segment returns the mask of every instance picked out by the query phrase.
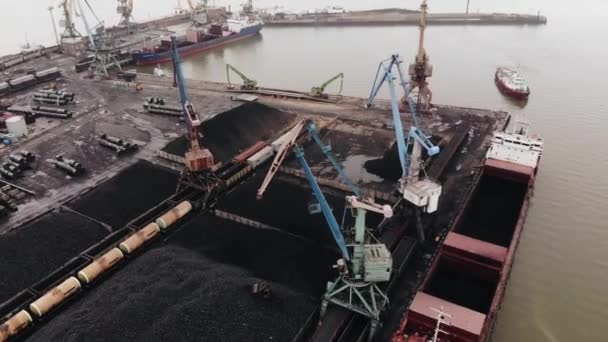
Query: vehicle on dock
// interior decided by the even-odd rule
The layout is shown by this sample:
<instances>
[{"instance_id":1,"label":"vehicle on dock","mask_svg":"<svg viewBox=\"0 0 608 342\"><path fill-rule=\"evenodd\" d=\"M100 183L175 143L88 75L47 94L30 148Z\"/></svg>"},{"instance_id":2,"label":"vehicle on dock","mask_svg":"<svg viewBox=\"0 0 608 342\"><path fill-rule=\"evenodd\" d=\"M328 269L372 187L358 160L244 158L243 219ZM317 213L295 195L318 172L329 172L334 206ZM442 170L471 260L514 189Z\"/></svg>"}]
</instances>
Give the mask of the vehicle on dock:
<instances>
[{"instance_id":1,"label":"vehicle on dock","mask_svg":"<svg viewBox=\"0 0 608 342\"><path fill-rule=\"evenodd\" d=\"M177 39L178 51L181 57L189 56L217 47L252 37L257 34L262 30L264 23L258 19L246 18L248 19L228 19L226 25L211 24L208 29L204 29L192 28L187 31L186 35ZM147 65L163 63L171 60L171 40L161 40L160 45L153 48L141 50L133 53L132 57L137 65Z\"/></svg>"},{"instance_id":2,"label":"vehicle on dock","mask_svg":"<svg viewBox=\"0 0 608 342\"><path fill-rule=\"evenodd\" d=\"M530 93L530 89L525 80L521 77L517 71L504 67L498 67L495 73L495 82L499 90L504 94L511 97L518 99L527 99Z\"/></svg>"},{"instance_id":3,"label":"vehicle on dock","mask_svg":"<svg viewBox=\"0 0 608 342\"><path fill-rule=\"evenodd\" d=\"M443 242L408 310L404 314L399 328L393 337L393 342L410 342L434 340L447 342L474 341L488 341L503 297L527 213L532 190L543 150L543 141L539 137L528 135L528 123L518 122L512 132L495 132L469 206L464 210Z\"/></svg>"}]
</instances>

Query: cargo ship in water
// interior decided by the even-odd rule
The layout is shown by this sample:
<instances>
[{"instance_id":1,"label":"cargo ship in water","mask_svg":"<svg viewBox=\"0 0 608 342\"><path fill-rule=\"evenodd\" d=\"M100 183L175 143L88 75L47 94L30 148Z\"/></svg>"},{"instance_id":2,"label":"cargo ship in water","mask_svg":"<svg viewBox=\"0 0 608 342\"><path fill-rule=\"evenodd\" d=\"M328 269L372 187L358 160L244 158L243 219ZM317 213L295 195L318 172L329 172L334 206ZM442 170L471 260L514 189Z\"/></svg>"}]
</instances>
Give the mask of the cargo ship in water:
<instances>
[{"instance_id":1,"label":"cargo ship in water","mask_svg":"<svg viewBox=\"0 0 608 342\"><path fill-rule=\"evenodd\" d=\"M506 95L514 98L523 100L527 99L530 94L530 89L523 78L521 77L517 71L507 68L501 67L496 69L495 76L495 82L498 88L502 93Z\"/></svg>"},{"instance_id":2,"label":"cargo ship in water","mask_svg":"<svg viewBox=\"0 0 608 342\"><path fill-rule=\"evenodd\" d=\"M180 56L184 57L192 55L217 47L252 37L260 32L265 24L260 19L231 19L227 20L226 25L219 25L213 24L207 29L199 29L193 28L188 30L185 36L178 38L179 52ZM161 40L160 45L153 48L135 52L131 55L137 65L153 65L171 61L171 40Z\"/></svg>"},{"instance_id":3,"label":"cargo ship in water","mask_svg":"<svg viewBox=\"0 0 608 342\"><path fill-rule=\"evenodd\" d=\"M445 238L424 279L393 337L392 342L423 342L430 341L455 342L476 342L489 340L505 290L526 217L543 148L543 139L528 134L529 123L519 121L512 132L495 132L482 169L477 177L475 189L468 206L459 216Z\"/></svg>"}]
</instances>

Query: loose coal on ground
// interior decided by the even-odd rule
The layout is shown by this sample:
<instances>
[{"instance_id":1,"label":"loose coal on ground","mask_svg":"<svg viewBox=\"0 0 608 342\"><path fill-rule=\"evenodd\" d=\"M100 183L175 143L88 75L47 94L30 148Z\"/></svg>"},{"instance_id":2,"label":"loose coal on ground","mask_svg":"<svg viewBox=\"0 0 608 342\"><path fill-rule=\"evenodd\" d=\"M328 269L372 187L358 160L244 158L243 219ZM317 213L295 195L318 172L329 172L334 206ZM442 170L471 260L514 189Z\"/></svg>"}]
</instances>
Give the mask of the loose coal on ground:
<instances>
[{"instance_id":1,"label":"loose coal on ground","mask_svg":"<svg viewBox=\"0 0 608 342\"><path fill-rule=\"evenodd\" d=\"M396 183L401 177L403 172L400 163L397 145L395 141L391 146L384 154L381 158L369 160L363 165L367 171L380 177ZM432 137L431 140L436 145L441 139L437 137ZM412 144L408 148L408 156L411 155L412 149ZM422 153L424 161L428 158L424 150ZM428 166L430 166L430 162Z\"/></svg>"},{"instance_id":2,"label":"loose coal on ground","mask_svg":"<svg viewBox=\"0 0 608 342\"><path fill-rule=\"evenodd\" d=\"M444 262L440 261L428 285L424 290L429 294L468 308L485 314L489 312L493 297L498 283L482 279L461 269L454 269L453 266L448 265Z\"/></svg>"},{"instance_id":3,"label":"loose coal on ground","mask_svg":"<svg viewBox=\"0 0 608 342\"><path fill-rule=\"evenodd\" d=\"M122 228L127 223L169 196L176 190L177 175L171 170L141 160L121 172L95 189L69 203L69 207L83 214L105 223L116 229Z\"/></svg>"},{"instance_id":4,"label":"loose coal on ground","mask_svg":"<svg viewBox=\"0 0 608 342\"><path fill-rule=\"evenodd\" d=\"M29 340L35 341L187 341L288 341L292 339L311 313L318 305L316 300L276 283L271 283L272 296L268 299L253 296L249 293L251 285L259 279L248 271L216 262L188 249L170 244L146 252L132 261L101 284L84 295L59 316L42 326Z\"/></svg>"},{"instance_id":5,"label":"loose coal on ground","mask_svg":"<svg viewBox=\"0 0 608 342\"><path fill-rule=\"evenodd\" d=\"M484 175L479 183L477 191L469 207L461 224L456 228L456 232L478 239L506 247L510 245L520 212L524 197L528 185L490 176Z\"/></svg>"},{"instance_id":6,"label":"loose coal on ground","mask_svg":"<svg viewBox=\"0 0 608 342\"><path fill-rule=\"evenodd\" d=\"M76 214L68 212L56 212L47 214L37 220L18 229L0 236L0 273L2 277L0 284L0 303L4 302L22 290L34 284L63 264L108 234L109 232L96 223Z\"/></svg>"},{"instance_id":7,"label":"loose coal on ground","mask_svg":"<svg viewBox=\"0 0 608 342\"><path fill-rule=\"evenodd\" d=\"M217 115L202 124L202 133L203 137L200 141L201 145L211 150L217 162L225 162L231 159L241 151L246 149L258 141L268 140L295 121L296 116L259 103L249 102ZM187 138L183 136L172 141L163 148L165 152L177 155L184 155L190 145Z\"/></svg>"},{"instance_id":8,"label":"loose coal on ground","mask_svg":"<svg viewBox=\"0 0 608 342\"><path fill-rule=\"evenodd\" d=\"M339 256L336 251L327 249L317 243L272 230L258 229L242 225L210 215L201 215L186 224L188 225L172 238L170 243L175 243L221 262L235 265L246 269L258 277L280 283L291 288L319 297L328 281L336 275L332 267Z\"/></svg>"},{"instance_id":9,"label":"loose coal on ground","mask_svg":"<svg viewBox=\"0 0 608 342\"><path fill-rule=\"evenodd\" d=\"M326 221L322 213L310 214L307 207L312 203L317 203L311 189L306 187L307 181L303 179L294 179L287 181L277 175L266 191L262 200L256 200L256 194L265 174L260 172L251 179L237 188L218 202L219 209L270 225L297 235L306 237L325 245L335 245L334 241ZM342 196L325 191L324 195L332 210L338 224L342 224L342 219L345 213L344 209L346 192ZM367 222L368 227L375 227L380 221L379 215L368 213ZM343 227L350 227L352 223L352 216L349 209L346 213L347 220Z\"/></svg>"}]
</instances>

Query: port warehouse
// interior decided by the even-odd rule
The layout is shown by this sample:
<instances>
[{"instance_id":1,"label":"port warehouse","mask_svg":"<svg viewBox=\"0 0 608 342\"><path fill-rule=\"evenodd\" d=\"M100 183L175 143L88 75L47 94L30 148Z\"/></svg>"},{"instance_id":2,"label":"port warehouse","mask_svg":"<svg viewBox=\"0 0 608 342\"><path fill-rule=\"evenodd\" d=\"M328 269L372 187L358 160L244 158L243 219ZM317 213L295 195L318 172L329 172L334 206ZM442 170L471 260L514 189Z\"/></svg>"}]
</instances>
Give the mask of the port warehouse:
<instances>
[{"instance_id":1,"label":"port warehouse","mask_svg":"<svg viewBox=\"0 0 608 342\"><path fill-rule=\"evenodd\" d=\"M226 284L227 290L234 291L228 296L240 296L243 301L242 311L259 313L260 316L276 317L285 321L285 330L275 331L271 328L276 324L265 324L266 329L261 329L260 336L289 336L287 340L297 335L302 327L311 326L312 318L318 307L317 299L326 280L330 278L334 252L323 247L328 244L323 220L318 216L312 221L305 221L312 219L304 210L311 193L304 185L301 178L290 176L288 172L281 176L280 182L272 187L277 191L276 195L269 194L268 202L257 204L254 199L254 192L261 173L256 172L241 184L235 184L235 189L218 202L217 210L213 212L197 214L186 222L178 224L179 228L176 232L162 232L162 238L168 245L158 244L156 239L133 256L125 254L124 259L107 275L95 280L91 285L85 284L79 292L80 296L70 297L67 304L49 312L48 316L60 315L43 324L39 324L38 318L34 317L36 321L32 326L30 338L35 340L39 336L54 333L45 329L57 329L59 337L68 327L60 323L65 321L62 315L81 316L83 308L79 305L85 305L89 301L93 301L95 307L103 307L99 301L95 299L97 291L103 291L106 286L115 287L117 282L128 284L124 279L130 279L144 287L147 277L156 272L161 276L163 271L150 268L165 254L183 255L178 260L183 263L192 258L207 270L211 265L227 274ZM146 209L154 207L153 203L132 213L125 209L133 202L137 202L136 197L130 197L128 202L118 202L103 200L95 197L110 192L103 187L116 187L126 194L136 192L130 190L130 186L147 187L147 180L145 185L136 185L134 180L149 172L141 170L137 172L127 168L125 172L137 173L128 181L119 181L124 174L119 174L88 193L69 200L65 210L60 213L56 212L48 215L63 215L67 221L63 228L69 230L74 226L91 227L90 231L72 235L82 236L82 242L77 241L71 250L66 243L65 259L57 261L52 265L42 268L38 274L31 274L32 278L20 282L5 293L5 299L24 289L28 289L5 304L3 314L15 313L22 309L49 289L67 279L67 275L76 276L76 273L98 256L116 247L120 241L136 229L141 229L171 207L179 203L182 198L171 198L135 222L128 224L129 219L134 219ZM282 123L269 132L265 131L249 136L237 132L250 132L252 127L257 127L251 123L241 123L246 126L241 130L235 129L236 134L229 139L218 137L205 141L206 146L215 146L217 152L227 164L242 162L249 147L259 145L259 141L270 141L290 126L294 119L293 115L284 114L295 111L292 107L297 108L297 103L276 100L286 108L278 114L268 108L264 111L276 113L265 118L270 122L278 121ZM287 308L276 303L248 303L249 295L246 288L258 278L273 280L273 291L280 298L293 298L289 302L297 302L297 308ZM450 122L455 123L460 115L472 118L481 129L476 139L478 144L488 137L490 132L504 124L505 116L499 113L485 112L485 116L472 114L471 110L446 108L445 115L448 119L450 112L457 116ZM331 125L331 110L327 109L317 109L315 114L330 122L327 126L330 131L324 134L332 135L349 134L349 129L342 129L352 123L351 119ZM222 227L227 231L235 231L240 233L217 236L219 229L210 229L210 238L203 243L198 243L196 231L201 225L207 227ZM40 280L68 260L70 255L75 255L91 246L92 242L100 240L100 236L106 236L106 240L80 256L46 279ZM229 109L215 115L218 119L225 116L229 123L223 123L232 127L239 127L238 123L242 121L242 115L229 119L233 112ZM335 193L331 202L337 212L345 204L340 199L345 194L338 189L327 187L327 191ZM406 253L412 249L408 247L414 244L412 237L404 239L400 236L392 236L393 245L402 247ZM96 218L101 223L84 225L76 219L77 214L71 213L70 209L79 212L84 212L85 216ZM108 221L109 213L126 211L124 220L101 224ZM191 268L185 264L171 264L164 266L166 270L180 270L192 272ZM17 229L13 234L19 235L23 231L35 235L36 224L30 223L32 225ZM364 130L382 130L373 125L362 123L352 124L356 132L357 126ZM233 256L230 247L238 242L242 247L243 255ZM91 310L90 316L81 318L84 325L87 319L98 321L103 312L97 313ZM145 196L160 201L170 195L171 191L159 191L158 196ZM389 151L391 145L390 134L386 133L385 140L380 144ZM217 149L229 142L237 148L223 152ZM483 155L483 148L477 144L475 159L479 161ZM290 267L280 267L275 260L291 260ZM202 272L196 282L198 287L210 275ZM453 194L459 193L463 197L467 191L467 186L459 186ZM277 212L285 213L284 217L276 218L276 204L286 205ZM459 132L448 132L445 138L447 144L455 136ZM267 249L268 253L261 262L254 257ZM242 166L229 173L237 175L249 166ZM143 273L130 274L132 267L144 269ZM225 325L234 312L225 312L226 320L219 320ZM261 317L242 317L250 324ZM167 325L164 333L180 334ZM373 151L381 161L386 151ZM338 310L333 310L328 315L335 316L345 316ZM119 329L129 329L127 326L116 327L116 335L125 332ZM398 233L388 229L384 239L392 239L388 236ZM105 226L112 226L113 235L107 235ZM191 312L192 317L202 318L202 312ZM293 320L285 319L285 312L293 313ZM217 307L219 303L206 298L208 304ZM282 199L294 195L294 201L288 203ZM234 235L242 235L240 242L232 241ZM111 309L108 305L107 310L115 310L119 303L115 301ZM113 328L103 325L103 331L111 332ZM253 246L247 243L249 239L259 241ZM65 222L58 219L49 218L50 222ZM127 294L128 289L121 289L117 293ZM340 330L327 323L327 329ZM169 141L164 150L172 151ZM307 145L307 153L313 154L312 148ZM89 204L76 205L82 200L84 204L88 198ZM386 192L380 184L377 191ZM272 246L283 246L278 252ZM270 227L287 232L288 234L278 232ZM216 289L208 288L211 293L222 285L218 284ZM142 330L137 330L138 335L147 333ZM99 218L100 212L105 213L105 218ZM122 185L112 185L113 179ZM452 211L457 210L458 205L452 205ZM95 208L96 214L85 208ZM383 110L382 114L388 119L387 112ZM151 184L162 183L151 179ZM260 205L266 210L255 210ZM244 112L262 112L250 109ZM154 336L159 332L146 332ZM352 153L369 153L365 150ZM448 220L449 214L440 219ZM166 273L161 279L170 278ZM180 289L180 284L173 284L176 288ZM152 308L144 311L151 312L156 311ZM142 99L134 103L139 106ZM46 225L48 221L42 221L41 225ZM119 295L116 300L124 300ZM70 220L77 223L69 225ZM192 329L189 333L197 335ZM350 132L356 139L357 134ZM474 184L468 181L470 188ZM154 305L166 305L160 302ZM256 224L259 229L252 229ZM150 88L149 93L156 91ZM239 331L232 332L237 336ZM141 325L139 329L147 329ZM224 107L234 106L223 104ZM337 127L332 132L331 127ZM332 179L327 179L329 185ZM116 227L126 227L121 230ZM342 318L345 322L351 320ZM363 117L365 113L358 113ZM85 334L84 329L79 332ZM161 120L170 120L168 117ZM316 167L323 168L322 164ZM409 230L403 226L404 231ZM214 144L213 139L218 139ZM153 292L157 290L149 288ZM56 328L55 324L61 325Z\"/></svg>"}]
</instances>

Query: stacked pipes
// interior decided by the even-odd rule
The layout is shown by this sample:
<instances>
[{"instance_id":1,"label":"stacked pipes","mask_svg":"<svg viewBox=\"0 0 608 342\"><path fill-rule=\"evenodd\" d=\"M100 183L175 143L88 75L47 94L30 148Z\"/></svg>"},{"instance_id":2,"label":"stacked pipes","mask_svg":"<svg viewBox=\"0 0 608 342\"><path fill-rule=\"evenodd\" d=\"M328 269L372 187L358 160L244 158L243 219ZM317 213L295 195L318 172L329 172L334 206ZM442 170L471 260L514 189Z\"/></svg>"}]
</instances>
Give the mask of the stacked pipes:
<instances>
[{"instance_id":1,"label":"stacked pipes","mask_svg":"<svg viewBox=\"0 0 608 342\"><path fill-rule=\"evenodd\" d=\"M129 152L134 150L138 148L138 145L130 143L122 139L105 134L101 134L98 140L101 145L108 148L112 149L118 154L125 152Z\"/></svg>"},{"instance_id":2,"label":"stacked pipes","mask_svg":"<svg viewBox=\"0 0 608 342\"><path fill-rule=\"evenodd\" d=\"M31 152L25 151L21 151L14 154L8 156L7 160L0 165L0 173L4 178L8 179L12 179L17 177L21 175L24 170L31 168L31 163L35 160L35 156Z\"/></svg>"},{"instance_id":3,"label":"stacked pipes","mask_svg":"<svg viewBox=\"0 0 608 342\"><path fill-rule=\"evenodd\" d=\"M32 324L33 320L31 313L37 318L41 318L81 290L83 285L89 285L124 259L126 254L132 254L146 243L159 234L161 229L167 229L188 214L194 208L190 202L184 201L161 216L154 222L147 225L122 241L118 247L112 248L77 272L77 277L71 276L56 286L50 289L43 295L29 305L29 312L25 310L20 311L0 325L0 342L4 342L13 337ZM67 164L68 160L61 158ZM157 222L163 223L161 227Z\"/></svg>"},{"instance_id":4,"label":"stacked pipes","mask_svg":"<svg viewBox=\"0 0 608 342\"><path fill-rule=\"evenodd\" d=\"M85 168L78 162L72 159L68 159L63 157L62 155L58 155L55 159L48 161L55 167L65 172L71 176L77 176L81 175L85 172Z\"/></svg>"},{"instance_id":5,"label":"stacked pipes","mask_svg":"<svg viewBox=\"0 0 608 342\"><path fill-rule=\"evenodd\" d=\"M164 99L159 97L147 97L144 103L143 107L147 112L155 114L161 114L182 117L182 109L174 107L167 106Z\"/></svg>"},{"instance_id":6,"label":"stacked pipes","mask_svg":"<svg viewBox=\"0 0 608 342\"><path fill-rule=\"evenodd\" d=\"M75 94L71 92L67 92L66 90L52 89L43 89L33 94L34 96L33 101L39 103L43 103L61 105L65 105L70 102L73 102Z\"/></svg>"},{"instance_id":7,"label":"stacked pipes","mask_svg":"<svg viewBox=\"0 0 608 342\"><path fill-rule=\"evenodd\" d=\"M56 118L67 119L72 117L73 113L63 108L52 107L36 106L25 107L17 106L12 106L7 110L14 113L19 113L26 116L26 121L28 117L34 117L38 116Z\"/></svg>"}]
</instances>

